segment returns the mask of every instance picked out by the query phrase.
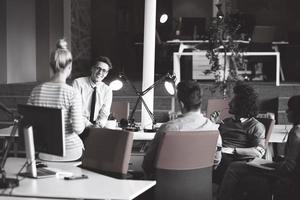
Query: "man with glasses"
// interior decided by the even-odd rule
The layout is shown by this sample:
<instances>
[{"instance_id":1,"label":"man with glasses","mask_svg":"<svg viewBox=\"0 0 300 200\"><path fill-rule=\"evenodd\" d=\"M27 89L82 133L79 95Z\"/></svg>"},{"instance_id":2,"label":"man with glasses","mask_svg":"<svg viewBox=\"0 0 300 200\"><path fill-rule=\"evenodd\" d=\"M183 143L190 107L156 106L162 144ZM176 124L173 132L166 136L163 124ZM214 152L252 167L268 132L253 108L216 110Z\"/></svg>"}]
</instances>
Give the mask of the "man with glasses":
<instances>
[{"instance_id":1,"label":"man with glasses","mask_svg":"<svg viewBox=\"0 0 300 200\"><path fill-rule=\"evenodd\" d=\"M82 77L75 79L73 83L73 87L77 89L80 92L82 100L83 112L85 127L104 127L107 121L108 117L110 113L110 109L112 101L112 91L109 86L102 82L104 78L108 75L109 70L112 69L112 64L109 58L102 56L97 59L95 63L91 68L91 75L88 77ZM84 134L82 134L82 138L84 141Z\"/></svg>"}]
</instances>

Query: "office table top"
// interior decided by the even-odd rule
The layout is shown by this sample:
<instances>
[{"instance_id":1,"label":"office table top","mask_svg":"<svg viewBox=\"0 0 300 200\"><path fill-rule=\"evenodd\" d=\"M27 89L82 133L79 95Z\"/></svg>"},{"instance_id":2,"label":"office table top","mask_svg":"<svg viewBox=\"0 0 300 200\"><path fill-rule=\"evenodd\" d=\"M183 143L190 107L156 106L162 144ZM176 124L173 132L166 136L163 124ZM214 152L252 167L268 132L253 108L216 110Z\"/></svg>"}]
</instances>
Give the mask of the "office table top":
<instances>
[{"instance_id":1,"label":"office table top","mask_svg":"<svg viewBox=\"0 0 300 200\"><path fill-rule=\"evenodd\" d=\"M269 142L272 143L281 143L286 142L287 138L287 135L285 138L286 132L287 134L292 127L292 125L290 124L275 124L272 134L271 134ZM140 132L134 132L134 140L151 140L154 138L155 134L155 132L151 133L139 131Z\"/></svg>"},{"instance_id":2,"label":"office table top","mask_svg":"<svg viewBox=\"0 0 300 200\"><path fill-rule=\"evenodd\" d=\"M292 125L288 124L287 125L283 124L276 124L274 127L273 132L271 135L269 142L274 143L279 143L286 142L282 140L285 139L286 141L286 138L284 138L285 133L287 133L292 127ZM155 132L150 132L136 131L138 132L133 132L134 134L133 139L136 140L152 140L154 137L155 136ZM6 128L0 129L0 137L6 137L10 135L10 132L12 128L12 126Z\"/></svg>"},{"instance_id":3,"label":"office table top","mask_svg":"<svg viewBox=\"0 0 300 200\"><path fill-rule=\"evenodd\" d=\"M156 181L132 180L123 180L114 178L76 167L81 162L67 162L63 163L51 162L47 162L48 167L58 172L56 177L40 179L36 179L19 177L20 181L19 186L13 189L0 190L0 195L20 196L36 198L40 197L45 198L53 198L100 199L133 199L156 184ZM25 158L8 158L5 168L8 177L14 177L21 168L25 161ZM64 180L63 177L71 174L78 175L84 174L88 176L88 179L72 180Z\"/></svg>"},{"instance_id":4,"label":"office table top","mask_svg":"<svg viewBox=\"0 0 300 200\"><path fill-rule=\"evenodd\" d=\"M287 141L287 134L292 127L292 125L290 124L275 124L273 130L273 131L270 137L269 142L270 143L283 143Z\"/></svg>"}]
</instances>

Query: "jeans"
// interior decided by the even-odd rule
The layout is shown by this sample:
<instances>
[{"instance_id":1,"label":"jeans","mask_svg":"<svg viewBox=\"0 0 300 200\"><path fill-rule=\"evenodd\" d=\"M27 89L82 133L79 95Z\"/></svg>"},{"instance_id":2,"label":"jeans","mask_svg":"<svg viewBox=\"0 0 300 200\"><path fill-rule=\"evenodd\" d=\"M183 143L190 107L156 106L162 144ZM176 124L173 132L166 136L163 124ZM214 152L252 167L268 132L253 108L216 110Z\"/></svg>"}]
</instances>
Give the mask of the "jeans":
<instances>
[{"instance_id":1,"label":"jeans","mask_svg":"<svg viewBox=\"0 0 300 200\"><path fill-rule=\"evenodd\" d=\"M245 199L253 199L257 200L261 199L262 200L266 200L271 198L271 187L269 183L275 178L273 171L269 171L253 167L248 165L244 162L237 161L232 163L228 168L221 183L218 196L218 200L222 200ZM245 197L241 198L246 191L248 195L252 196L247 198Z\"/></svg>"}]
</instances>

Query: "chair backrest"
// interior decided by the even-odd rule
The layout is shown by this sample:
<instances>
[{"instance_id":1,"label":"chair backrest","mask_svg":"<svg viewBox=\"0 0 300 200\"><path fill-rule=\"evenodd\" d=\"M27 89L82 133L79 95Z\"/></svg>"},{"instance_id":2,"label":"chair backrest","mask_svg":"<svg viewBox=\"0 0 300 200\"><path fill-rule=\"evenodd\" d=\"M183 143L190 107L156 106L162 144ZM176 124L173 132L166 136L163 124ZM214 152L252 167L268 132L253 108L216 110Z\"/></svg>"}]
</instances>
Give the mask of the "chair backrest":
<instances>
[{"instance_id":1,"label":"chair backrest","mask_svg":"<svg viewBox=\"0 0 300 200\"><path fill-rule=\"evenodd\" d=\"M133 140L133 133L128 131L107 129L101 128L91 128L85 142L85 149L82 160L82 167L94 171L116 177L120 178L124 178L127 173L132 148Z\"/></svg>"},{"instance_id":2,"label":"chair backrest","mask_svg":"<svg viewBox=\"0 0 300 200\"><path fill-rule=\"evenodd\" d=\"M256 119L263 124L264 124L265 128L265 143L266 147L267 147L271 134L272 134L275 123L275 120L271 118L267 118L257 117Z\"/></svg>"},{"instance_id":3,"label":"chair backrest","mask_svg":"<svg viewBox=\"0 0 300 200\"><path fill-rule=\"evenodd\" d=\"M212 169L214 157L216 150L217 139L219 134L219 131L191 131L177 132L173 131L164 133L158 147L158 150L156 162L156 180L157 182L155 190L155 199L183 199L187 200L192 199L212 199Z\"/></svg>"},{"instance_id":4,"label":"chair backrest","mask_svg":"<svg viewBox=\"0 0 300 200\"><path fill-rule=\"evenodd\" d=\"M212 99L208 99L207 108L206 116L209 118L211 114L215 111L219 111L220 113L220 117L222 120L229 117L232 117L233 115L229 113L229 102L231 102L227 99L219 98L210 98Z\"/></svg>"},{"instance_id":5,"label":"chair backrest","mask_svg":"<svg viewBox=\"0 0 300 200\"><path fill-rule=\"evenodd\" d=\"M113 101L111 105L111 114L118 120L116 121L120 121L122 119L127 119L129 115L129 112L130 106L129 102L124 101L116 102Z\"/></svg>"}]
</instances>

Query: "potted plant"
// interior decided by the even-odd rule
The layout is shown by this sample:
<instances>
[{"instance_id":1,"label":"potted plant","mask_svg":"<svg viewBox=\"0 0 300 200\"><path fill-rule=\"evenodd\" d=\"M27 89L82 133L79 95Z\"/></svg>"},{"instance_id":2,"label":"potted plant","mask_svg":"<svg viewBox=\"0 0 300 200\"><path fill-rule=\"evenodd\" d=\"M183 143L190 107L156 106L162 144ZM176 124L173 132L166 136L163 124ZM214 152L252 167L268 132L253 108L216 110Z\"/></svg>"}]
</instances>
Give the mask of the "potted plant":
<instances>
[{"instance_id":1,"label":"potted plant","mask_svg":"<svg viewBox=\"0 0 300 200\"><path fill-rule=\"evenodd\" d=\"M208 33L209 45L206 56L209 60L210 66L211 66L210 70L206 70L205 74L213 73L215 77L215 85L211 89L212 92L215 92L218 87L225 97L228 88L233 83L238 80L244 79L238 75L238 70L245 70L246 66L246 63L242 54L245 50L246 46L242 48L241 43L248 43L248 41L244 42L241 40L242 34L238 31L241 27L240 21L236 14L228 14L224 15L221 9L222 4L220 2L216 4L218 9L217 16L212 19L208 29Z\"/></svg>"}]
</instances>

